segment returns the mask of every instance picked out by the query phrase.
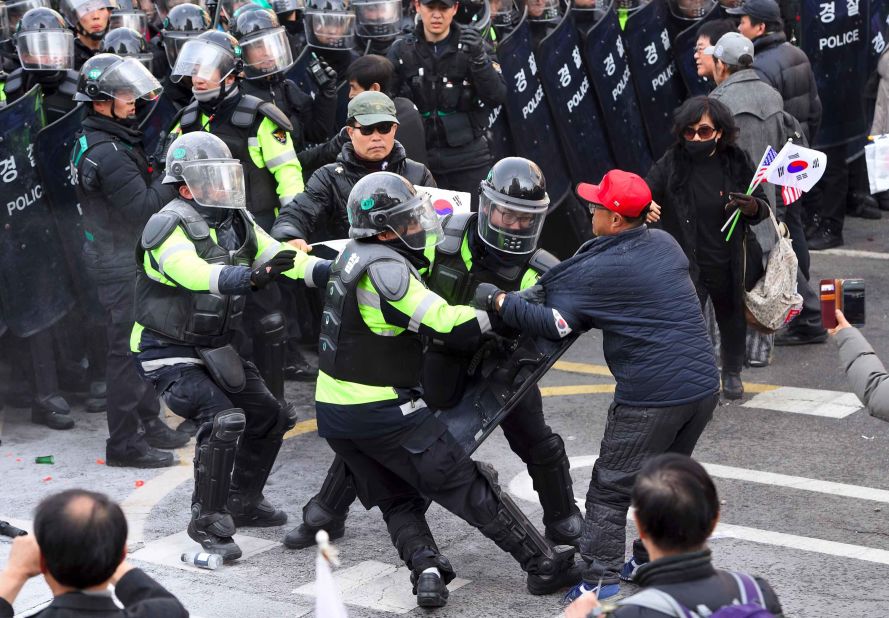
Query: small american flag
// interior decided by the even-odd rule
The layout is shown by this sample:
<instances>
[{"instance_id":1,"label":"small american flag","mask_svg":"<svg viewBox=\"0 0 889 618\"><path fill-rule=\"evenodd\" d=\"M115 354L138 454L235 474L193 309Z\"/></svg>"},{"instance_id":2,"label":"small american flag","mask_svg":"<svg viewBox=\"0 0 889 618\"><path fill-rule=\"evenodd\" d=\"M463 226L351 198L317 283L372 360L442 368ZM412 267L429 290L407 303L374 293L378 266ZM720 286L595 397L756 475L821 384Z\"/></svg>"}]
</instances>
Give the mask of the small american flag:
<instances>
[{"instance_id":1,"label":"small american flag","mask_svg":"<svg viewBox=\"0 0 889 618\"><path fill-rule=\"evenodd\" d=\"M751 183L751 186L755 187L764 180L769 170L770 165L774 161L778 154L771 146L768 146L762 158Z\"/></svg>"},{"instance_id":2,"label":"small american flag","mask_svg":"<svg viewBox=\"0 0 889 618\"><path fill-rule=\"evenodd\" d=\"M795 187L789 186L782 186L782 198L785 206L788 206L801 198L804 193L803 191Z\"/></svg>"}]
</instances>

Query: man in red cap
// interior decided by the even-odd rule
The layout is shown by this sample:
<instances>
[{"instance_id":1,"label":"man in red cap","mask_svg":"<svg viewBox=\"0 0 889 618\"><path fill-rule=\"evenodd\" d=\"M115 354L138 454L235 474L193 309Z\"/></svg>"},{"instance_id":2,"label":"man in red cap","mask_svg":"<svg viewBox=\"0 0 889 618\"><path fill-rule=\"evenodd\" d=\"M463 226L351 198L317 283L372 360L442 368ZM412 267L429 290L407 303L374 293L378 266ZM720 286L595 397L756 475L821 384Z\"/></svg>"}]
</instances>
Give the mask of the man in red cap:
<instances>
[{"instance_id":1,"label":"man in red cap","mask_svg":"<svg viewBox=\"0 0 889 618\"><path fill-rule=\"evenodd\" d=\"M589 206L595 238L584 244L573 257L552 268L538 283L543 304L535 304L514 293L505 293L490 285L477 289L476 306L498 313L503 322L526 333L557 340L576 330L602 329L604 356L617 383L587 495L584 527L579 549L586 564L582 581L567 594L569 600L594 590L601 600L619 593L619 579L631 580L635 568L648 559L641 542L634 542L634 556L624 565L626 518L635 477L646 459L667 451L691 454L718 401L720 383L715 360L684 251L668 233L647 227L646 220L655 221L660 208L652 204L651 192L642 177L619 170L611 170L598 185L580 184L576 192Z\"/></svg>"}]
</instances>

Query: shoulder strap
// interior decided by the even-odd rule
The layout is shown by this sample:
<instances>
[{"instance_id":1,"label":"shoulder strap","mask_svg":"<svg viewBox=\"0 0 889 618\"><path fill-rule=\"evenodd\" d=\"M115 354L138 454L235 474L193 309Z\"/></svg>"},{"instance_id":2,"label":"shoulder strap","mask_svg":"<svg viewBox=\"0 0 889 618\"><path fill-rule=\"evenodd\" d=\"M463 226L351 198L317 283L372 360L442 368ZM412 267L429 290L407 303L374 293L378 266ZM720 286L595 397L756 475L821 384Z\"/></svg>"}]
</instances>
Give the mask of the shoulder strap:
<instances>
[{"instance_id":1,"label":"shoulder strap","mask_svg":"<svg viewBox=\"0 0 889 618\"><path fill-rule=\"evenodd\" d=\"M698 618L698 615L679 604L671 595L656 588L648 588L636 594L617 602L618 606L631 605L650 609L674 618Z\"/></svg>"},{"instance_id":2,"label":"shoulder strap","mask_svg":"<svg viewBox=\"0 0 889 618\"><path fill-rule=\"evenodd\" d=\"M440 245L439 244L435 251L448 255L456 255L460 253L464 236L475 213L460 213L448 215L443 222L442 228L444 233L444 239Z\"/></svg>"},{"instance_id":3,"label":"shoulder strap","mask_svg":"<svg viewBox=\"0 0 889 618\"><path fill-rule=\"evenodd\" d=\"M766 608L764 597L761 589L753 577L745 573L739 572L729 572L738 586L741 597L741 604L753 603L758 604L761 608Z\"/></svg>"},{"instance_id":4,"label":"shoulder strap","mask_svg":"<svg viewBox=\"0 0 889 618\"><path fill-rule=\"evenodd\" d=\"M532 268L542 275L561 262L560 260L549 252L543 249L537 249L532 255L528 263L528 267Z\"/></svg>"},{"instance_id":5,"label":"shoulder strap","mask_svg":"<svg viewBox=\"0 0 889 618\"><path fill-rule=\"evenodd\" d=\"M190 205L186 201L175 199L150 218L143 231L141 242L143 248L148 250L156 248L171 234L177 225L181 225L190 239L198 241L207 239L210 235L210 229L203 217Z\"/></svg>"},{"instance_id":6,"label":"shoulder strap","mask_svg":"<svg viewBox=\"0 0 889 618\"><path fill-rule=\"evenodd\" d=\"M259 104L258 110L261 115L269 119L279 127L289 132L293 132L293 125L285 113L273 103L264 101Z\"/></svg>"},{"instance_id":7,"label":"shoulder strap","mask_svg":"<svg viewBox=\"0 0 889 618\"><path fill-rule=\"evenodd\" d=\"M252 95L243 95L238 102L232 114L231 119L232 125L242 128L246 128L252 126L255 120L256 114L262 104L262 100Z\"/></svg>"},{"instance_id":8,"label":"shoulder strap","mask_svg":"<svg viewBox=\"0 0 889 618\"><path fill-rule=\"evenodd\" d=\"M198 104L199 103L195 100L185 107L182 111L180 119L180 127L184 130L189 129L193 126L198 123L200 115Z\"/></svg>"}]
</instances>

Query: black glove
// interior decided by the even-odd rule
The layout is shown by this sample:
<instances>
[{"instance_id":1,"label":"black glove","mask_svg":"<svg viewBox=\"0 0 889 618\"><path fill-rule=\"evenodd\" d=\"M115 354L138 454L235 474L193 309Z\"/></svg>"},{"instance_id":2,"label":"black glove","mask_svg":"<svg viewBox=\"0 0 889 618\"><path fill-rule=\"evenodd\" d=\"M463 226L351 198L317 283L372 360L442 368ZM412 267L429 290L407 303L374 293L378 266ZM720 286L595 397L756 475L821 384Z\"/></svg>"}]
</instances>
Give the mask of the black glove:
<instances>
[{"instance_id":1,"label":"black glove","mask_svg":"<svg viewBox=\"0 0 889 618\"><path fill-rule=\"evenodd\" d=\"M739 193L729 193L730 200L726 206L726 211L731 214L736 208L740 210L742 214L748 217L753 217L757 215L759 208L759 203L757 199L752 196Z\"/></svg>"},{"instance_id":2,"label":"black glove","mask_svg":"<svg viewBox=\"0 0 889 618\"><path fill-rule=\"evenodd\" d=\"M473 27L462 27L459 38L459 47L467 52L472 60L478 62L484 61L486 57L482 36L480 32Z\"/></svg>"},{"instance_id":3,"label":"black glove","mask_svg":"<svg viewBox=\"0 0 889 618\"><path fill-rule=\"evenodd\" d=\"M503 291L495 285L490 283L482 283L475 289L474 297L470 303L471 307L490 312L495 312L494 299Z\"/></svg>"},{"instance_id":4,"label":"black glove","mask_svg":"<svg viewBox=\"0 0 889 618\"><path fill-rule=\"evenodd\" d=\"M518 296L531 303L538 304L545 304L546 300L546 293L544 288L541 284L536 284L518 292L517 293Z\"/></svg>"},{"instance_id":5,"label":"black glove","mask_svg":"<svg viewBox=\"0 0 889 618\"><path fill-rule=\"evenodd\" d=\"M282 273L293 268L296 254L296 250L286 250L278 253L271 259L252 271L250 278L251 285L256 289L261 289L265 287Z\"/></svg>"},{"instance_id":6,"label":"black glove","mask_svg":"<svg viewBox=\"0 0 889 618\"><path fill-rule=\"evenodd\" d=\"M313 54L312 59L308 66L309 69L320 90L335 89L337 81L337 72L324 61Z\"/></svg>"}]
</instances>

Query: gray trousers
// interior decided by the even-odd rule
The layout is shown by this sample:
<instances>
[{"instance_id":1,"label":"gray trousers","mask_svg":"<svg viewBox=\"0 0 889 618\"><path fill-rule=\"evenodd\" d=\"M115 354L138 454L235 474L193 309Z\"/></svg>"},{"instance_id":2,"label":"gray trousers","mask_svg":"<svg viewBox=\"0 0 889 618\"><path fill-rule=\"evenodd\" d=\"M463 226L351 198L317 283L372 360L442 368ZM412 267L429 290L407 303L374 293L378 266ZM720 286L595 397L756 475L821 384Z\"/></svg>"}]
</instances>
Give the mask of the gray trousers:
<instances>
[{"instance_id":1,"label":"gray trousers","mask_svg":"<svg viewBox=\"0 0 889 618\"><path fill-rule=\"evenodd\" d=\"M581 557L587 564L582 577L588 585L597 585L601 577L603 585L619 583L619 573L624 561L626 541L626 519L631 500L631 493L635 478L648 458L667 452L675 452L690 455L709 421L718 402L718 392L695 402L679 406L656 408L641 408L611 403L598 458L594 466L586 501L586 512L580 548Z\"/></svg>"}]
</instances>

